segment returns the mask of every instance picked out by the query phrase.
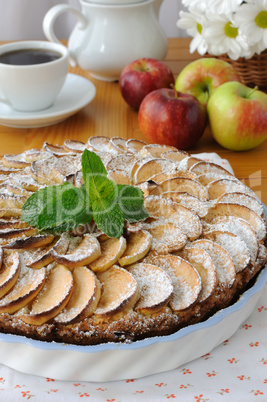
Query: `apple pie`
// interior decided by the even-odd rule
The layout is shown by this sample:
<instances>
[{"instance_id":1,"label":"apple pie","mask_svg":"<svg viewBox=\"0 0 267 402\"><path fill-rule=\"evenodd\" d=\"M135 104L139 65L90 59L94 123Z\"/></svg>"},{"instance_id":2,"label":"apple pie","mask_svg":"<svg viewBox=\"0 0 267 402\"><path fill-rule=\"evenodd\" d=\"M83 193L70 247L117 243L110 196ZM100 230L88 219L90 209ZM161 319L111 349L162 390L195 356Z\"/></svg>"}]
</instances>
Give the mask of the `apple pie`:
<instances>
[{"instance_id":1,"label":"apple pie","mask_svg":"<svg viewBox=\"0 0 267 402\"><path fill-rule=\"evenodd\" d=\"M202 321L236 301L243 292L248 288L267 261L266 236L266 220L263 207L254 192L227 170L217 164L205 161L173 147L146 143L136 139L111 138L93 136L85 143L75 140L66 140L63 145L44 143L42 149L30 149L18 155L5 155L0 164L0 331L44 341L88 345L110 342L132 342L149 337L171 334L186 326ZM144 207L148 214L146 218L135 222L125 221L122 235L118 238L108 236L92 222L81 225L74 229L56 232L42 231L22 219L23 204L35 193L44 188L69 183L80 189L84 182L81 166L81 156L86 148L100 157L106 170L108 178L117 184L134 186L142 190L144 197Z\"/></svg>"}]
</instances>

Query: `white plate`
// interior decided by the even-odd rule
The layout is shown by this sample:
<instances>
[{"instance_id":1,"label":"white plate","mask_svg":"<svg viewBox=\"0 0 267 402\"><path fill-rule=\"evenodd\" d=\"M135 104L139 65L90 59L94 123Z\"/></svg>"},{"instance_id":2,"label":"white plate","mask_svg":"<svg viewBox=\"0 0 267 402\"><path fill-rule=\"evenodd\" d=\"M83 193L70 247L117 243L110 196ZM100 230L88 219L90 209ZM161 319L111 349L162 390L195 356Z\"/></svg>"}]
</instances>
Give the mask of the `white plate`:
<instances>
[{"instance_id":1,"label":"white plate","mask_svg":"<svg viewBox=\"0 0 267 402\"><path fill-rule=\"evenodd\" d=\"M42 127L58 123L66 119L87 105L95 97L96 89L92 82L85 78L74 74L68 74L65 83L54 104L49 108L35 112L21 112L13 110L9 105L0 102L0 124L11 127L24 128Z\"/></svg>"},{"instance_id":2,"label":"white plate","mask_svg":"<svg viewBox=\"0 0 267 402\"><path fill-rule=\"evenodd\" d=\"M150 338L130 344L122 344L110 343L101 345L87 346L71 345L45 342L33 340L20 336L4 334L0 334L0 363L24 373L62 380L77 381L108 381L137 378L170 370L176 368L208 353L214 348L231 337L254 310L261 295L264 290L267 279L267 264L259 275L254 285L245 292L235 304L219 311L207 320L184 328L173 334L167 336Z\"/></svg>"}]
</instances>

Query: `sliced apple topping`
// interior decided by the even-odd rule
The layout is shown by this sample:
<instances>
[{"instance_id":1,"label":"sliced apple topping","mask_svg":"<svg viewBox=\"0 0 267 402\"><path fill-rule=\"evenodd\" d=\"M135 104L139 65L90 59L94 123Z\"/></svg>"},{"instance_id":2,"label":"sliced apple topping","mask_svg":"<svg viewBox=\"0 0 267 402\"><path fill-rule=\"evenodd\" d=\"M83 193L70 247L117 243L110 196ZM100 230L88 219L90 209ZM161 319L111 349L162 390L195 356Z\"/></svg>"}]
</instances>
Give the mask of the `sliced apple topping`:
<instances>
[{"instance_id":1,"label":"sliced apple topping","mask_svg":"<svg viewBox=\"0 0 267 402\"><path fill-rule=\"evenodd\" d=\"M211 208L210 208L208 213L205 217L205 221L209 223L214 219L219 216L233 216L238 217L245 220L252 226L256 233L258 241L264 240L266 236L266 227L265 220L263 219L252 210L245 206L232 203L218 203Z\"/></svg>"},{"instance_id":2,"label":"sliced apple topping","mask_svg":"<svg viewBox=\"0 0 267 402\"><path fill-rule=\"evenodd\" d=\"M234 263L228 252L222 247L218 244L213 241L205 239L200 239L192 243L191 246L202 249L208 253L211 258L216 270L219 284L225 287L231 287L235 280L236 276L236 272Z\"/></svg>"},{"instance_id":3,"label":"sliced apple topping","mask_svg":"<svg viewBox=\"0 0 267 402\"><path fill-rule=\"evenodd\" d=\"M173 291L173 287L171 279L165 271L157 266L150 264L142 263L138 263L130 266L128 270L133 276L137 282L140 290L140 298L135 307L135 309L143 314L149 314L157 312L167 305L172 295Z\"/></svg>"},{"instance_id":4,"label":"sliced apple topping","mask_svg":"<svg viewBox=\"0 0 267 402\"><path fill-rule=\"evenodd\" d=\"M0 219L0 230L6 229L10 229L25 228L29 226L28 223L22 221L18 219Z\"/></svg>"},{"instance_id":5,"label":"sliced apple topping","mask_svg":"<svg viewBox=\"0 0 267 402\"><path fill-rule=\"evenodd\" d=\"M202 161L200 161L196 163L189 169L192 173L193 172L199 176L203 174L209 173L216 174L228 177L235 177L228 170L222 167L222 166L212 162Z\"/></svg>"},{"instance_id":6,"label":"sliced apple topping","mask_svg":"<svg viewBox=\"0 0 267 402\"><path fill-rule=\"evenodd\" d=\"M129 152L135 154L140 154L141 150L142 150L143 146L147 145L147 143L143 141L135 139L128 139L126 143L126 148L127 152Z\"/></svg>"},{"instance_id":7,"label":"sliced apple topping","mask_svg":"<svg viewBox=\"0 0 267 402\"><path fill-rule=\"evenodd\" d=\"M176 153L177 149L173 146L166 145L160 144L148 144L143 147L142 146L141 154L143 157L147 157L147 156L155 158L161 158L163 153L170 151L175 151Z\"/></svg>"},{"instance_id":8,"label":"sliced apple topping","mask_svg":"<svg viewBox=\"0 0 267 402\"><path fill-rule=\"evenodd\" d=\"M240 272L244 270L248 265L250 261L250 253L244 241L238 236L234 234L229 232L216 230L217 231L212 231L204 234L204 237L213 241L217 243L227 251L232 259L235 265L236 272Z\"/></svg>"},{"instance_id":9,"label":"sliced apple topping","mask_svg":"<svg viewBox=\"0 0 267 402\"><path fill-rule=\"evenodd\" d=\"M41 325L53 318L66 306L71 296L73 285L73 278L69 269L62 265L57 264L49 271L44 285L42 289L29 307L29 312L19 315L20 319L26 323L33 325Z\"/></svg>"},{"instance_id":10,"label":"sliced apple topping","mask_svg":"<svg viewBox=\"0 0 267 402\"><path fill-rule=\"evenodd\" d=\"M70 139L64 141L63 147L66 152L81 153L83 152L86 147L86 144L83 142L76 140L68 140Z\"/></svg>"},{"instance_id":11,"label":"sliced apple topping","mask_svg":"<svg viewBox=\"0 0 267 402\"><path fill-rule=\"evenodd\" d=\"M25 172L10 174L9 179L10 183L11 183L25 190L30 192L34 192L38 190L41 186L31 175L31 171L26 171L28 172Z\"/></svg>"},{"instance_id":12,"label":"sliced apple topping","mask_svg":"<svg viewBox=\"0 0 267 402\"><path fill-rule=\"evenodd\" d=\"M28 197L32 195L32 192L20 187L19 185L13 183L8 180L6 180L1 186L1 190L4 189L15 195L24 196L28 198Z\"/></svg>"},{"instance_id":13,"label":"sliced apple topping","mask_svg":"<svg viewBox=\"0 0 267 402\"><path fill-rule=\"evenodd\" d=\"M198 177L198 181L205 186L207 186L209 183L223 179L224 179L227 177L231 179L231 181L236 181L237 183L239 182L238 179L231 175L227 176L225 174L212 172L209 172L201 174Z\"/></svg>"},{"instance_id":14,"label":"sliced apple topping","mask_svg":"<svg viewBox=\"0 0 267 402\"><path fill-rule=\"evenodd\" d=\"M264 218L264 210L263 206L259 200L253 196L246 194L238 192L234 192L230 193L226 193L221 196L217 199L217 203L233 203L245 206L249 208L263 218Z\"/></svg>"},{"instance_id":15,"label":"sliced apple topping","mask_svg":"<svg viewBox=\"0 0 267 402\"><path fill-rule=\"evenodd\" d=\"M66 152L63 146L54 145L50 143L46 142L44 142L42 150L48 152L51 154L57 157L61 157L70 153L68 151Z\"/></svg>"},{"instance_id":16,"label":"sliced apple topping","mask_svg":"<svg viewBox=\"0 0 267 402\"><path fill-rule=\"evenodd\" d=\"M54 238L54 236L49 234L48 235L44 235L38 234L40 235L31 236L17 239L12 242L8 244L3 246L3 248L8 249L30 249L38 247L44 246L52 242Z\"/></svg>"},{"instance_id":17,"label":"sliced apple topping","mask_svg":"<svg viewBox=\"0 0 267 402\"><path fill-rule=\"evenodd\" d=\"M240 192L246 194L248 194L254 197L255 197L255 195L253 191L242 183L234 178L223 178L209 183L207 186L208 195L210 200L215 200L219 198L221 196L226 193L235 192Z\"/></svg>"},{"instance_id":18,"label":"sliced apple topping","mask_svg":"<svg viewBox=\"0 0 267 402\"><path fill-rule=\"evenodd\" d=\"M137 281L134 278L132 274L125 269L114 265L107 270L103 272L99 272L97 276L100 281L102 285L102 292L96 311L95 309L95 316L106 317L113 315L131 308L135 305L139 297L139 289Z\"/></svg>"},{"instance_id":19,"label":"sliced apple topping","mask_svg":"<svg viewBox=\"0 0 267 402\"><path fill-rule=\"evenodd\" d=\"M5 177L7 178L9 174L18 172L22 170L23 168L24 167L20 168L16 168L5 166L2 161L2 158L0 161L0 169L1 181L2 179L2 175L4 180L4 176Z\"/></svg>"},{"instance_id":20,"label":"sliced apple topping","mask_svg":"<svg viewBox=\"0 0 267 402\"><path fill-rule=\"evenodd\" d=\"M175 178L185 178L196 179L197 177L195 174L188 171L179 171L172 173L158 173L151 177L151 180L155 181L155 182L160 184L166 180L172 179Z\"/></svg>"},{"instance_id":21,"label":"sliced apple topping","mask_svg":"<svg viewBox=\"0 0 267 402\"><path fill-rule=\"evenodd\" d=\"M162 182L161 182L159 187L152 192L157 194L172 191L185 192L198 198L203 201L206 201L208 198L208 194L206 189L202 184L197 181L196 180L184 177L174 177L176 178L169 179Z\"/></svg>"},{"instance_id":22,"label":"sliced apple topping","mask_svg":"<svg viewBox=\"0 0 267 402\"><path fill-rule=\"evenodd\" d=\"M75 173L80 170L81 170L81 160L80 155L67 155L65 156L61 156L63 157L57 159L53 165L52 170L52 176L54 181L61 184L63 183L65 176L69 175L70 174Z\"/></svg>"},{"instance_id":23,"label":"sliced apple topping","mask_svg":"<svg viewBox=\"0 0 267 402\"><path fill-rule=\"evenodd\" d=\"M108 179L113 180L116 184L131 185L131 179L128 173L124 171L120 170L116 170L112 171L108 171L108 176L107 174Z\"/></svg>"},{"instance_id":24,"label":"sliced apple topping","mask_svg":"<svg viewBox=\"0 0 267 402\"><path fill-rule=\"evenodd\" d=\"M3 256L2 255L2 249L1 251L1 256L2 262L0 272L0 298L4 296L15 284L18 278L20 272L21 264L20 257L18 253L18 252L5 253L4 251Z\"/></svg>"},{"instance_id":25,"label":"sliced apple topping","mask_svg":"<svg viewBox=\"0 0 267 402\"><path fill-rule=\"evenodd\" d=\"M45 268L44 268L37 271L29 269L25 270L19 276L15 284L11 290L0 300L0 313L7 313L12 314L20 309L24 307L34 299L40 291L45 284L46 272Z\"/></svg>"},{"instance_id":26,"label":"sliced apple topping","mask_svg":"<svg viewBox=\"0 0 267 402\"><path fill-rule=\"evenodd\" d=\"M240 237L244 241L248 248L250 253L252 263L256 261L258 253L259 245L255 231L249 223L242 219L237 217L229 216L219 216L212 221L211 230L217 230L230 232Z\"/></svg>"},{"instance_id":27,"label":"sliced apple topping","mask_svg":"<svg viewBox=\"0 0 267 402\"><path fill-rule=\"evenodd\" d=\"M118 263L122 266L133 264L141 259L147 254L151 247L152 243L152 235L147 231L142 229L138 231L130 233L127 239L127 245L123 255L119 258Z\"/></svg>"},{"instance_id":28,"label":"sliced apple topping","mask_svg":"<svg viewBox=\"0 0 267 402\"><path fill-rule=\"evenodd\" d=\"M216 286L218 280L216 270L212 260L209 254L204 250L200 248L189 247L182 250L181 256L186 259L189 263L193 265L198 272L201 278L202 288L197 302L203 302L208 300L215 291Z\"/></svg>"},{"instance_id":29,"label":"sliced apple topping","mask_svg":"<svg viewBox=\"0 0 267 402\"><path fill-rule=\"evenodd\" d=\"M46 159L50 157L52 153L38 149L31 149L24 152L25 159L27 162L31 162L42 159Z\"/></svg>"},{"instance_id":30,"label":"sliced apple topping","mask_svg":"<svg viewBox=\"0 0 267 402\"><path fill-rule=\"evenodd\" d=\"M198 238L202 232L202 225L198 216L194 212L187 208L174 202L170 199L159 196L154 196L152 195L145 198L144 203L146 209L151 217L161 218L165 218L167 221L172 222L181 229L186 236L191 240Z\"/></svg>"},{"instance_id":31,"label":"sliced apple topping","mask_svg":"<svg viewBox=\"0 0 267 402\"><path fill-rule=\"evenodd\" d=\"M131 169L133 165L138 159L134 154L128 153L124 153L126 154L120 154L115 156L109 160L106 166L107 170L112 171L122 171L127 173L130 174Z\"/></svg>"},{"instance_id":32,"label":"sliced apple topping","mask_svg":"<svg viewBox=\"0 0 267 402\"><path fill-rule=\"evenodd\" d=\"M89 138L86 145L87 148L92 148L92 150L97 152L101 151L105 151L110 152L111 150L109 146L110 140L110 138L105 136L93 136Z\"/></svg>"},{"instance_id":33,"label":"sliced apple topping","mask_svg":"<svg viewBox=\"0 0 267 402\"><path fill-rule=\"evenodd\" d=\"M161 256L163 255L155 255L147 259L150 263L158 266L165 270L165 271L171 279L173 287L173 292L172 296L170 300L170 305L173 311L177 312L185 310L194 305L197 301L201 291L202 286L201 282L201 278L198 272L191 264L178 256L172 255Z\"/></svg>"},{"instance_id":34,"label":"sliced apple topping","mask_svg":"<svg viewBox=\"0 0 267 402\"><path fill-rule=\"evenodd\" d=\"M109 146L110 148L119 154L123 154L126 150L126 144L127 140L123 138L119 137L113 137L110 139Z\"/></svg>"},{"instance_id":35,"label":"sliced apple topping","mask_svg":"<svg viewBox=\"0 0 267 402\"><path fill-rule=\"evenodd\" d=\"M17 218L21 216L22 212L23 211L19 208L0 208L0 217L3 218Z\"/></svg>"},{"instance_id":36,"label":"sliced apple topping","mask_svg":"<svg viewBox=\"0 0 267 402\"><path fill-rule=\"evenodd\" d=\"M100 283L96 276L87 267L81 266L74 268L73 273L73 290L69 301L63 310L54 318L55 322L69 325L81 320L93 314L98 304L100 298L101 292L101 288Z\"/></svg>"},{"instance_id":37,"label":"sliced apple topping","mask_svg":"<svg viewBox=\"0 0 267 402\"><path fill-rule=\"evenodd\" d=\"M92 271L97 272L104 271L116 263L120 257L124 254L127 245L125 239L122 235L119 239L113 238L109 238L103 241L100 241L101 253L99 257L89 264L89 267Z\"/></svg>"},{"instance_id":38,"label":"sliced apple topping","mask_svg":"<svg viewBox=\"0 0 267 402\"><path fill-rule=\"evenodd\" d=\"M161 156L163 158L169 159L175 162L181 162L183 159L188 158L189 154L185 151L181 150L174 149L176 150L169 150L162 153Z\"/></svg>"},{"instance_id":39,"label":"sliced apple topping","mask_svg":"<svg viewBox=\"0 0 267 402\"><path fill-rule=\"evenodd\" d=\"M7 239L11 239L15 237L17 238L19 237L26 236L30 236L34 235L38 233L38 229L30 227L26 227L24 228L12 228L0 229L0 238L3 239L3 238Z\"/></svg>"},{"instance_id":40,"label":"sliced apple topping","mask_svg":"<svg viewBox=\"0 0 267 402\"><path fill-rule=\"evenodd\" d=\"M179 227L171 222L162 222L158 220L151 223L144 224L144 228L151 234L153 238L152 243L151 250L155 250L161 254L170 253L182 249L185 245L187 241L187 237Z\"/></svg>"},{"instance_id":41,"label":"sliced apple topping","mask_svg":"<svg viewBox=\"0 0 267 402\"><path fill-rule=\"evenodd\" d=\"M207 215L209 208L207 204L206 203L195 196L190 194L186 192L173 191L163 192L162 195L164 197L169 198L174 202L188 208L194 212L201 218L202 218Z\"/></svg>"},{"instance_id":42,"label":"sliced apple topping","mask_svg":"<svg viewBox=\"0 0 267 402\"><path fill-rule=\"evenodd\" d=\"M176 166L174 162L170 160L161 158L155 158L157 159L152 159L148 160L140 165L135 172L134 175L133 179L134 183L141 183L150 179L156 174L159 173L169 173L174 170L175 170Z\"/></svg>"},{"instance_id":43,"label":"sliced apple topping","mask_svg":"<svg viewBox=\"0 0 267 402\"><path fill-rule=\"evenodd\" d=\"M53 170L53 166L55 162L57 159L53 154L50 158L42 160L39 160L32 162L31 167L31 174L35 181L36 180L38 184L49 185L55 184L54 183L53 179L52 181L53 173L52 175Z\"/></svg>"},{"instance_id":44,"label":"sliced apple topping","mask_svg":"<svg viewBox=\"0 0 267 402\"><path fill-rule=\"evenodd\" d=\"M54 239L54 241L48 245L43 247L38 247L34 249L26 250L22 252L22 255L25 265L32 268L39 269L50 264L53 260L52 251L55 250L58 254L63 254L67 252L69 245L69 237L67 234L63 233L59 239Z\"/></svg>"},{"instance_id":45,"label":"sliced apple topping","mask_svg":"<svg viewBox=\"0 0 267 402\"><path fill-rule=\"evenodd\" d=\"M101 253L100 245L97 239L93 236L89 234L85 234L79 244L74 246L74 250L70 251L70 249L67 254L58 253L54 248L51 252L53 259L59 263L59 264L63 264L68 267L72 268L83 265L87 265L99 257Z\"/></svg>"},{"instance_id":46,"label":"sliced apple topping","mask_svg":"<svg viewBox=\"0 0 267 402\"><path fill-rule=\"evenodd\" d=\"M0 193L0 208L3 209L20 209L26 201L28 197L19 195L17 195L10 193Z\"/></svg>"},{"instance_id":47,"label":"sliced apple topping","mask_svg":"<svg viewBox=\"0 0 267 402\"><path fill-rule=\"evenodd\" d=\"M12 168L20 168L20 169L30 165L30 162L25 161L25 157L24 153L20 153L22 154L12 155L7 154L2 158L2 162L5 167Z\"/></svg>"}]
</instances>

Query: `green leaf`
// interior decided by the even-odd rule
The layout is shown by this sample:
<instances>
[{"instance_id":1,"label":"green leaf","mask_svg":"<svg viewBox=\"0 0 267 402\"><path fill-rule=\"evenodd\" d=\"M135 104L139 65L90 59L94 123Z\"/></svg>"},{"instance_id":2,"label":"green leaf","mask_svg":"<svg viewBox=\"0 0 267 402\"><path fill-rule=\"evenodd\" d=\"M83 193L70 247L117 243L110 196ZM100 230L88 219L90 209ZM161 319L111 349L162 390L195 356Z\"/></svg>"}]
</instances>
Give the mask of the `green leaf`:
<instances>
[{"instance_id":1,"label":"green leaf","mask_svg":"<svg viewBox=\"0 0 267 402\"><path fill-rule=\"evenodd\" d=\"M71 230L78 226L88 223L93 218L98 228L104 232L109 236L119 238L123 232L125 218L132 223L147 218L148 214L143 205L143 192L138 188L132 186L120 185L116 185L113 181L108 179L106 169L98 155L86 149L83 153L81 159L84 184L80 189L67 182L62 185L46 187L39 190L30 197L24 205L21 219L32 226L36 226L41 230L64 231Z\"/></svg>"},{"instance_id":2,"label":"green leaf","mask_svg":"<svg viewBox=\"0 0 267 402\"><path fill-rule=\"evenodd\" d=\"M64 185L46 187L36 192L27 200L22 209L23 210L22 219L31 225L36 226L41 230L54 228L58 230L71 230L78 225L88 223L92 218L91 206L89 204L89 200L84 186L77 188L69 183L62 184Z\"/></svg>"},{"instance_id":3,"label":"green leaf","mask_svg":"<svg viewBox=\"0 0 267 402\"><path fill-rule=\"evenodd\" d=\"M136 222L144 219L148 217L149 215L145 208L143 203L144 199L143 193L141 189L132 186L126 185L118 185L118 204L123 213L125 219L131 222Z\"/></svg>"}]
</instances>

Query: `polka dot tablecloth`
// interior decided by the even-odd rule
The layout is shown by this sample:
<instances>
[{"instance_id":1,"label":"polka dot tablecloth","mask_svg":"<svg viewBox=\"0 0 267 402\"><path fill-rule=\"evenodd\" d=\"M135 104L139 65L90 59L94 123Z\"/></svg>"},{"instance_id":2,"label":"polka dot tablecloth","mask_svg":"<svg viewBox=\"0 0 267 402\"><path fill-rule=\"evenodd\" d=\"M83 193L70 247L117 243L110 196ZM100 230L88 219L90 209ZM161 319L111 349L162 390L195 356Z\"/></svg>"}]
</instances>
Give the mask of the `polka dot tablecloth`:
<instances>
[{"instance_id":1,"label":"polka dot tablecloth","mask_svg":"<svg viewBox=\"0 0 267 402\"><path fill-rule=\"evenodd\" d=\"M8 402L26 401L39 402L53 401L58 402L92 401L97 402L133 402L144 401L155 402L159 401L200 402L208 401L212 402L223 401L239 402L256 401L267 401L267 284L251 316L244 322L230 339L225 339L223 343L207 354L195 360L173 370L139 379L130 379L119 381L102 383L90 382L66 382L24 374L0 364L0 402ZM220 160L216 155L212 154L211 158L227 167L227 161Z\"/></svg>"}]
</instances>

